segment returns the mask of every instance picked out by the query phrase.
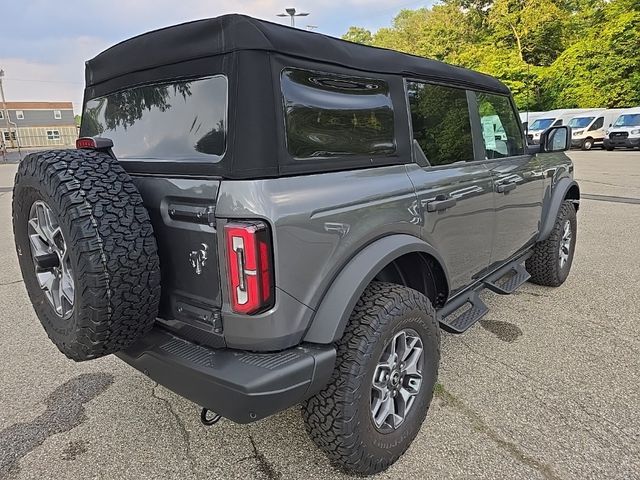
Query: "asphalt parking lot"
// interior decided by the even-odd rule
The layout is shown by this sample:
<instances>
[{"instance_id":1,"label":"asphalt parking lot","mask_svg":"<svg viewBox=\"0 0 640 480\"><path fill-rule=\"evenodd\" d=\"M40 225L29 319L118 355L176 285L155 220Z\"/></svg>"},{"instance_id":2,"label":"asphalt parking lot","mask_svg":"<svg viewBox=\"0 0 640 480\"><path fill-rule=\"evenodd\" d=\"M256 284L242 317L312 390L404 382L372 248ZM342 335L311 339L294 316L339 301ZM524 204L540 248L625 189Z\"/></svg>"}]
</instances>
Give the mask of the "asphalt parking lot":
<instances>
[{"instance_id":1,"label":"asphalt parking lot","mask_svg":"<svg viewBox=\"0 0 640 480\"><path fill-rule=\"evenodd\" d=\"M626 479L640 477L640 152L603 152L571 152L584 197L578 216L578 245L572 273L564 286L554 290L527 284L512 296L483 295L491 310L483 321L462 336L444 335L438 393L421 432L407 454L379 478L458 478ZM0 478L29 479L265 478L270 479L347 478L329 463L306 437L298 407L244 427L224 420L211 429L200 425L198 407L158 385L113 357L77 364L67 360L48 340L29 303L16 260L11 229L11 191L16 165L0 165Z\"/></svg>"}]
</instances>

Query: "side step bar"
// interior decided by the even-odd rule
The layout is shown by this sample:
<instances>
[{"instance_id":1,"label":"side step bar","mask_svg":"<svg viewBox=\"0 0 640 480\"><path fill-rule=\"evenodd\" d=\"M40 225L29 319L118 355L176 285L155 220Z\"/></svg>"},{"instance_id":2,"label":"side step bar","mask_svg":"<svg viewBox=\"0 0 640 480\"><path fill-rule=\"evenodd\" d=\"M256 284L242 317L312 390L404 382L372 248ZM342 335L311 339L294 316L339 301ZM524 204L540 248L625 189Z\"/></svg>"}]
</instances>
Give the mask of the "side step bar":
<instances>
[{"instance_id":1,"label":"side step bar","mask_svg":"<svg viewBox=\"0 0 640 480\"><path fill-rule=\"evenodd\" d=\"M516 259L489 275L469 290L458 295L438 311L439 321L444 330L454 333L463 333L488 313L489 309L480 297L480 292L486 288L496 293L504 295L511 294L527 281L530 277L522 262L529 257L530 253Z\"/></svg>"}]
</instances>

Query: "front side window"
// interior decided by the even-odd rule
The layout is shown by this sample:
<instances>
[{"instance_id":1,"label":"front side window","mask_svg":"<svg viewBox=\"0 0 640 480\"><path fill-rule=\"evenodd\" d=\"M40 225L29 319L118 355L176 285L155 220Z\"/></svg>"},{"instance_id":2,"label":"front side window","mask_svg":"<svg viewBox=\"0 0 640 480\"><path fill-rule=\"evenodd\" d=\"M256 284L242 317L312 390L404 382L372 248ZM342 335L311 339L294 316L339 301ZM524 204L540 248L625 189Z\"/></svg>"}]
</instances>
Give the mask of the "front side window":
<instances>
[{"instance_id":1,"label":"front side window","mask_svg":"<svg viewBox=\"0 0 640 480\"><path fill-rule=\"evenodd\" d=\"M284 104L287 147L290 154L296 159L350 156L386 156L394 153L396 149L394 130L394 113L388 84L383 80L340 75L297 69L284 69L281 76L281 86Z\"/></svg>"},{"instance_id":2,"label":"front side window","mask_svg":"<svg viewBox=\"0 0 640 480\"><path fill-rule=\"evenodd\" d=\"M486 158L491 159L524 154L524 142L520 127L520 122L508 96L476 92L476 97L481 123L483 140L485 146Z\"/></svg>"},{"instance_id":3,"label":"front side window","mask_svg":"<svg viewBox=\"0 0 640 480\"><path fill-rule=\"evenodd\" d=\"M222 75L207 78L134 87L90 100L85 104L80 136L99 136L111 139L114 144L113 151L119 159L140 159L199 161L219 161L225 151L227 124L227 79Z\"/></svg>"},{"instance_id":4,"label":"front side window","mask_svg":"<svg viewBox=\"0 0 640 480\"><path fill-rule=\"evenodd\" d=\"M412 81L407 81L407 90L411 116L414 142L419 144L428 162L432 166L449 164L460 161L470 161L474 159L473 146L468 104L465 90Z\"/></svg>"},{"instance_id":5,"label":"front side window","mask_svg":"<svg viewBox=\"0 0 640 480\"><path fill-rule=\"evenodd\" d=\"M591 131L602 129L604 125L604 117L598 117L589 129Z\"/></svg>"}]
</instances>

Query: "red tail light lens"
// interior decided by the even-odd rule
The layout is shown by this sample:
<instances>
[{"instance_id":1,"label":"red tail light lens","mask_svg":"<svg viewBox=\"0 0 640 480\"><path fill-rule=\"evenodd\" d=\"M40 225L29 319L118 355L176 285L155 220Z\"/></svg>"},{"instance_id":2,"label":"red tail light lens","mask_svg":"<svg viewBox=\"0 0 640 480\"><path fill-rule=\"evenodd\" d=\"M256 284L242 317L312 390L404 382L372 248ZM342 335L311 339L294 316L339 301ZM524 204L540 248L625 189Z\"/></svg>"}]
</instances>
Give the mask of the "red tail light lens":
<instances>
[{"instance_id":1,"label":"red tail light lens","mask_svg":"<svg viewBox=\"0 0 640 480\"><path fill-rule=\"evenodd\" d=\"M274 296L273 273L271 253L271 240L268 226L262 222L233 222L225 225L224 229L226 238L230 295L232 310L237 313L252 314L265 310L272 305Z\"/></svg>"},{"instance_id":2,"label":"red tail light lens","mask_svg":"<svg viewBox=\"0 0 640 480\"><path fill-rule=\"evenodd\" d=\"M90 137L81 137L83 138L78 138L76 141L76 148L79 149L95 149L97 148L96 143L94 139Z\"/></svg>"}]
</instances>

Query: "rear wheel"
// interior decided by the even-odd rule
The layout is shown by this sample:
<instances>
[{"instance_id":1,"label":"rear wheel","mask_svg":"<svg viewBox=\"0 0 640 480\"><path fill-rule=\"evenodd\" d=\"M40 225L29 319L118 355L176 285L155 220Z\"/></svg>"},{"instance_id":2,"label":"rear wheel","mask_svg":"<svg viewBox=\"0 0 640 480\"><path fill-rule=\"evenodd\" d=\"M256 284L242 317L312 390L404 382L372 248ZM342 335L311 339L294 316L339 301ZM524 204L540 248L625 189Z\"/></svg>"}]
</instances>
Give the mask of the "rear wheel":
<instances>
[{"instance_id":1,"label":"rear wheel","mask_svg":"<svg viewBox=\"0 0 640 480\"><path fill-rule=\"evenodd\" d=\"M77 150L63 150L30 154L20 164L15 180L13 203L13 224L16 247L26 288L35 311L49 337L64 354L77 361L92 359L122 350L130 345L150 329L157 315L160 293L160 269L153 229L140 195L128 175L115 159L105 153Z\"/></svg>"},{"instance_id":2,"label":"rear wheel","mask_svg":"<svg viewBox=\"0 0 640 480\"><path fill-rule=\"evenodd\" d=\"M569 274L573 260L577 235L577 224L576 211L572 202L564 200L551 233L547 239L535 245L532 256L526 262L526 268L531 276L530 281L540 285L556 287L564 283Z\"/></svg>"},{"instance_id":3,"label":"rear wheel","mask_svg":"<svg viewBox=\"0 0 640 480\"><path fill-rule=\"evenodd\" d=\"M303 414L310 437L327 455L332 461L352 472L362 474L372 474L385 470L405 452L417 434L424 420L433 395L440 355L440 337L434 309L428 299L417 291L393 284L373 282L365 291L354 309L342 339L338 342L336 368L330 381L324 390L305 402Z\"/></svg>"}]
</instances>

